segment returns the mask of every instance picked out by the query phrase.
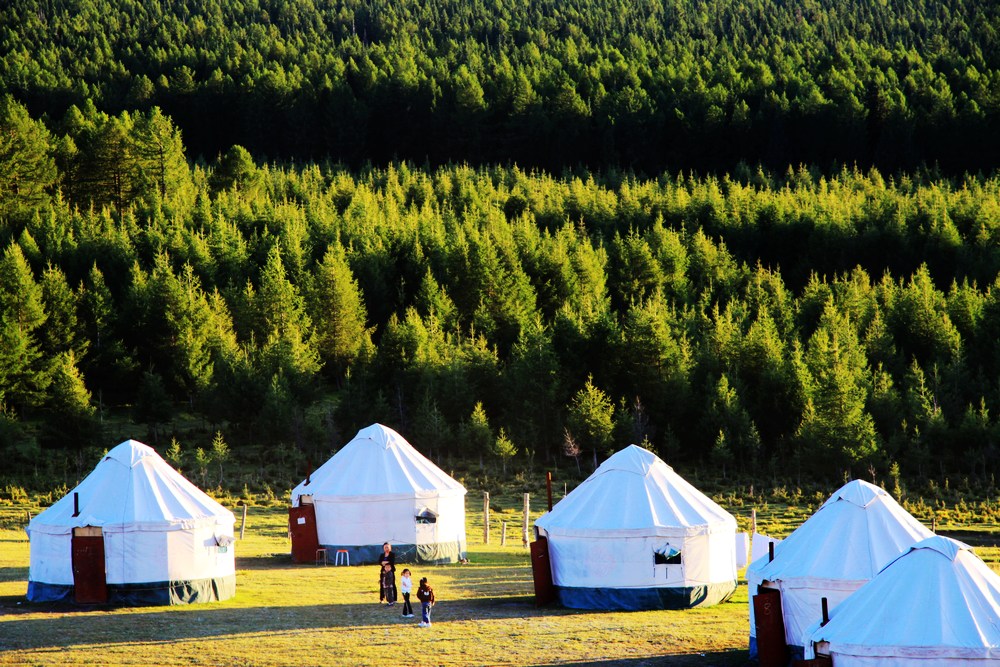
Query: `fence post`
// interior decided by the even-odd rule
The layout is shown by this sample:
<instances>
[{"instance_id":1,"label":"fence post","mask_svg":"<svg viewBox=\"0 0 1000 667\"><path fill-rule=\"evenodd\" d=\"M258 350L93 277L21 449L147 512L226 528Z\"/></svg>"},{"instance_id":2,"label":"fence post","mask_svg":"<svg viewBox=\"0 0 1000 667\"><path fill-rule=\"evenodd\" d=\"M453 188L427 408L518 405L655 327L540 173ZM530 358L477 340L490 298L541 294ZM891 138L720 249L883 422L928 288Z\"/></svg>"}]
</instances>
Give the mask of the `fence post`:
<instances>
[{"instance_id":1,"label":"fence post","mask_svg":"<svg viewBox=\"0 0 1000 667\"><path fill-rule=\"evenodd\" d=\"M529 532L530 510L530 506L529 493L524 493L523 517L522 546L527 547L529 543Z\"/></svg>"},{"instance_id":2,"label":"fence post","mask_svg":"<svg viewBox=\"0 0 1000 667\"><path fill-rule=\"evenodd\" d=\"M483 541L485 545L489 545L489 492L484 492L483 499Z\"/></svg>"},{"instance_id":3,"label":"fence post","mask_svg":"<svg viewBox=\"0 0 1000 667\"><path fill-rule=\"evenodd\" d=\"M242 519L240 529L240 540L244 539L244 534L245 530L247 514L247 506L244 502L242 512Z\"/></svg>"},{"instance_id":4,"label":"fence post","mask_svg":"<svg viewBox=\"0 0 1000 667\"><path fill-rule=\"evenodd\" d=\"M506 538L507 522L503 520L502 524L501 545L502 547L506 546Z\"/></svg>"}]
</instances>

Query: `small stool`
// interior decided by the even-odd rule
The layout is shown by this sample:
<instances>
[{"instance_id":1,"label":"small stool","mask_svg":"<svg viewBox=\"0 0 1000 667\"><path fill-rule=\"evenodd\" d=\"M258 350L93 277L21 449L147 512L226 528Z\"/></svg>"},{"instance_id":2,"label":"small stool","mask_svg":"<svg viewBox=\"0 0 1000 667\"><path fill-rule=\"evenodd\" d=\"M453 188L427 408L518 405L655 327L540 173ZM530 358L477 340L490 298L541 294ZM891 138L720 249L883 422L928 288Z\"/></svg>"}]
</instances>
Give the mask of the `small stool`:
<instances>
[{"instance_id":1,"label":"small stool","mask_svg":"<svg viewBox=\"0 0 1000 667\"><path fill-rule=\"evenodd\" d=\"M350 565L349 557L349 553L347 549L337 549L335 555L335 565L337 566L341 565L342 556L343 556L344 564L348 566Z\"/></svg>"},{"instance_id":2,"label":"small stool","mask_svg":"<svg viewBox=\"0 0 1000 667\"><path fill-rule=\"evenodd\" d=\"M325 548L318 548L316 551L315 564L320 565L318 564L327 565L328 563L328 550Z\"/></svg>"}]
</instances>

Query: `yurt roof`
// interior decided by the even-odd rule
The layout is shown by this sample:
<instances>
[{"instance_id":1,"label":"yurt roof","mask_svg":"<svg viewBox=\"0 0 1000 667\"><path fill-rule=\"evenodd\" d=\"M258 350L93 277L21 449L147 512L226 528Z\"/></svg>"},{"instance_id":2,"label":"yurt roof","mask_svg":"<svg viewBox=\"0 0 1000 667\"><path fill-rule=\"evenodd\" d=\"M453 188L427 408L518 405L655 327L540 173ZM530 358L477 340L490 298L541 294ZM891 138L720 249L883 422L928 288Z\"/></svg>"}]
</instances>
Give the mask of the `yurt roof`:
<instances>
[{"instance_id":1,"label":"yurt roof","mask_svg":"<svg viewBox=\"0 0 1000 667\"><path fill-rule=\"evenodd\" d=\"M292 490L293 501L303 495L311 495L315 498L338 498L362 500L377 500L394 497L426 497L466 494L465 488L419 452L396 431L380 424L374 424L360 430L352 440Z\"/></svg>"},{"instance_id":2,"label":"yurt roof","mask_svg":"<svg viewBox=\"0 0 1000 667\"><path fill-rule=\"evenodd\" d=\"M933 535L881 488L861 480L854 480L844 485L820 506L818 510L788 537L776 545L773 561L767 563L767 555L749 566L762 580L781 581L808 579L820 585L825 581L835 586L837 582L862 582L870 580L887 563L915 542Z\"/></svg>"},{"instance_id":3,"label":"yurt roof","mask_svg":"<svg viewBox=\"0 0 1000 667\"><path fill-rule=\"evenodd\" d=\"M827 624L814 630L811 641L829 641L831 651L858 656L897 657L921 657L938 661L953 659L1000 659L1000 577L976 556L968 545L942 536L933 536L919 542L889 564L873 579L836 608Z\"/></svg>"},{"instance_id":4,"label":"yurt roof","mask_svg":"<svg viewBox=\"0 0 1000 667\"><path fill-rule=\"evenodd\" d=\"M151 447L134 440L127 440L109 451L86 478L61 499L32 519L27 532L65 533L76 527L88 526L119 527L124 530L134 529L151 530L182 530L207 523L232 525L234 518L232 513L185 478L158 455ZM74 517L74 494L77 498L79 513Z\"/></svg>"},{"instance_id":5,"label":"yurt roof","mask_svg":"<svg viewBox=\"0 0 1000 667\"><path fill-rule=\"evenodd\" d=\"M651 452L635 445L630 445L609 458L589 477L535 523L552 535L656 535L701 534L718 530L735 530L736 522L733 516L677 474L673 469Z\"/></svg>"}]
</instances>

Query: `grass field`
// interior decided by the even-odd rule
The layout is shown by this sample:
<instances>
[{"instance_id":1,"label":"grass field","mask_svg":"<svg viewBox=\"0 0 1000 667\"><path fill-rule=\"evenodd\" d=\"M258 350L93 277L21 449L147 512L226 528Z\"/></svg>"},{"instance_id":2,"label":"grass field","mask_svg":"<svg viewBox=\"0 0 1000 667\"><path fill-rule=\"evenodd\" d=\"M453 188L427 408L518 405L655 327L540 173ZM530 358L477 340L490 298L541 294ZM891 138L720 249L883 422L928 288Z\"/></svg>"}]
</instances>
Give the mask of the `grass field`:
<instances>
[{"instance_id":1,"label":"grass field","mask_svg":"<svg viewBox=\"0 0 1000 667\"><path fill-rule=\"evenodd\" d=\"M432 629L417 628L416 619L401 619L399 608L378 606L375 567L342 567L290 564L286 508L279 503L250 507L245 538L237 544L237 596L224 603L171 607L85 609L66 605L42 605L26 603L29 545L22 527L28 512L38 512L37 504L0 504L0 665L229 665L247 667L282 665L684 665L743 665L747 659L747 589L743 581L731 601L711 608L676 611L601 613L534 607L528 553L522 546L519 496L492 498L491 527L509 521L507 546L500 546L499 530L494 530L490 545L483 544L481 501L471 492L467 506L470 564L413 568L415 577L428 576L438 596ZM756 503L762 531L785 536L814 511L817 498L785 498L782 491ZM996 570L1000 561L995 523L949 524L960 513L944 508L933 512L939 529L976 545L978 553ZM734 498L716 497L746 528L751 506Z\"/></svg>"},{"instance_id":2,"label":"grass field","mask_svg":"<svg viewBox=\"0 0 1000 667\"><path fill-rule=\"evenodd\" d=\"M285 507L251 507L244 540L237 544L237 596L223 603L170 607L80 609L72 606L28 604L25 600L29 546L23 530L0 529L0 665L231 665L244 667L278 665L569 665L740 665L746 661L746 589L742 586L732 601L709 609L621 613L592 613L534 606L527 550L521 546L519 518L517 532L508 527L508 546L500 547L498 533L484 546L481 517L469 525L470 564L413 568L415 577L428 576L438 596L432 629L417 628L416 619L401 619L399 608L378 606L376 569L372 566L340 567L290 564Z\"/></svg>"}]
</instances>

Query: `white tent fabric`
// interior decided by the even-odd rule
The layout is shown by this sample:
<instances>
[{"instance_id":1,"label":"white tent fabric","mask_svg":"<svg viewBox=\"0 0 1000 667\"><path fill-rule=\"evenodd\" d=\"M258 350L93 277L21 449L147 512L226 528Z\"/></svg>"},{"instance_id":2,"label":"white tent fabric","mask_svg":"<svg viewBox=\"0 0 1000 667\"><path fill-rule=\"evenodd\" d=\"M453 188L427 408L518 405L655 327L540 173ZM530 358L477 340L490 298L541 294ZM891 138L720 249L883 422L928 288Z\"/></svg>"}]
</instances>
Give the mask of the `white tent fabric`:
<instances>
[{"instance_id":1,"label":"white tent fabric","mask_svg":"<svg viewBox=\"0 0 1000 667\"><path fill-rule=\"evenodd\" d=\"M736 521L731 515L683 479L651 452L632 444L609 458L588 478L535 523L538 533L547 538L553 579L557 589L573 589L581 593L587 589L687 589L735 585L736 573L735 539ZM666 561L680 553L680 563Z\"/></svg>"},{"instance_id":2,"label":"white tent fabric","mask_svg":"<svg viewBox=\"0 0 1000 667\"><path fill-rule=\"evenodd\" d=\"M107 584L111 586L142 583L210 581L235 577L235 562L232 548L234 515L186 479L146 445L129 439L108 452L89 475L69 493L30 521L27 530L30 542L29 584L40 590L46 586L71 587L74 583L71 555L72 529L89 526L100 527L104 536ZM74 517L75 495L80 510Z\"/></svg>"},{"instance_id":3,"label":"white tent fabric","mask_svg":"<svg viewBox=\"0 0 1000 667\"><path fill-rule=\"evenodd\" d=\"M315 507L319 544L332 548L348 548L352 553L352 563L372 560L381 554L383 541L404 549L415 546L417 560L453 561L465 555L465 488L419 452L396 431L379 423L360 430L352 440L291 491L292 506L299 506L302 496L310 496ZM433 515L434 523L417 520L420 515Z\"/></svg>"},{"instance_id":4,"label":"white tent fabric","mask_svg":"<svg viewBox=\"0 0 1000 667\"><path fill-rule=\"evenodd\" d=\"M750 561L751 563L760 559L768 557L770 553L770 549L769 544L774 544L776 549L781 542L781 539L775 538L755 532L752 536L751 553Z\"/></svg>"},{"instance_id":5,"label":"white tent fabric","mask_svg":"<svg viewBox=\"0 0 1000 667\"><path fill-rule=\"evenodd\" d=\"M907 512L883 489L861 480L855 480L841 487L802 525L775 547L775 559L769 563L766 555L750 564L746 574L751 600L749 608L751 654L755 652L756 637L752 598L760 585L780 590L786 639L793 652L801 652L808 637L808 627L821 618L821 598L828 598L828 607L831 611L861 586L871 580L882 567L916 542L933 534Z\"/></svg>"},{"instance_id":6,"label":"white tent fabric","mask_svg":"<svg viewBox=\"0 0 1000 667\"><path fill-rule=\"evenodd\" d=\"M750 548L750 536L746 533L740 532L735 535L735 547L736 565L738 569L744 567L748 564L748 556Z\"/></svg>"},{"instance_id":7,"label":"white tent fabric","mask_svg":"<svg viewBox=\"0 0 1000 667\"><path fill-rule=\"evenodd\" d=\"M918 667L935 664L1000 664L1000 577L976 556L969 546L946 537L936 536L921 541L888 565L872 580L831 613L830 621L821 628L817 622L812 628L807 656L812 658L813 641L819 653L832 656L835 667Z\"/></svg>"}]
</instances>

